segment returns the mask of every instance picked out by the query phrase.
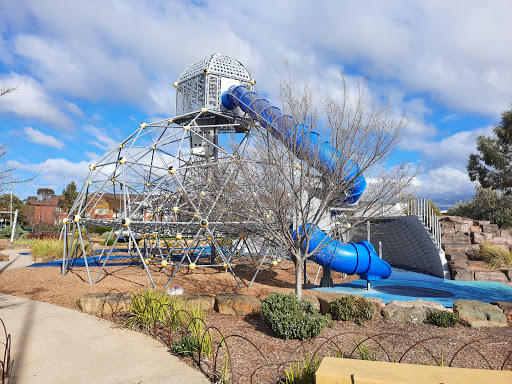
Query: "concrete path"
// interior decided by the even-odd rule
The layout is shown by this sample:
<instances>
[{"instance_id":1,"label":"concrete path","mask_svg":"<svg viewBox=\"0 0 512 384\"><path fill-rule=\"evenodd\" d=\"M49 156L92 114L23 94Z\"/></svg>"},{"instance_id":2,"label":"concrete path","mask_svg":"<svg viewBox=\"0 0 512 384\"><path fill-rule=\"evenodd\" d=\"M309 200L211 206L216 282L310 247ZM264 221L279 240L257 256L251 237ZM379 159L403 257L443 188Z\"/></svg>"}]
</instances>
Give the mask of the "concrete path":
<instances>
[{"instance_id":1,"label":"concrete path","mask_svg":"<svg viewBox=\"0 0 512 384\"><path fill-rule=\"evenodd\" d=\"M0 262L0 272L10 269L16 268L25 267L34 263L34 259L33 259L32 255L25 255L22 253L30 253L30 249L14 249L10 250L4 250L0 251L0 252L9 256L9 261L4 262Z\"/></svg>"},{"instance_id":2,"label":"concrete path","mask_svg":"<svg viewBox=\"0 0 512 384\"><path fill-rule=\"evenodd\" d=\"M0 316L12 338L11 354L14 360L13 374L9 384L104 383L143 383L152 384L175 383L210 383L207 379L197 370L182 362L170 353L166 347L149 336L124 329L116 328L114 324L102 319L73 310L49 304L12 296L0 293ZM0 334L0 342L5 342L4 336ZM0 355L4 353L0 345Z\"/></svg>"}]
</instances>

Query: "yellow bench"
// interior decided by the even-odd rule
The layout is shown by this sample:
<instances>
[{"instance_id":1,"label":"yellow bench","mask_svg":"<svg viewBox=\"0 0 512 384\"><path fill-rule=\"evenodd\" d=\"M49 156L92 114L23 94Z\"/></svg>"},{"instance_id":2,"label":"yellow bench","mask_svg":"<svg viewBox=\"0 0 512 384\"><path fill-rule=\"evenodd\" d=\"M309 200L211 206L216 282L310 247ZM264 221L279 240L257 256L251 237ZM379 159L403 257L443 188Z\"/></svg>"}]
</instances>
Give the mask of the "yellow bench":
<instances>
[{"instance_id":1,"label":"yellow bench","mask_svg":"<svg viewBox=\"0 0 512 384\"><path fill-rule=\"evenodd\" d=\"M477 369L456 368L396 363L325 357L316 373L316 384L413 384L478 384L486 383L493 384L512 384L512 371L504 371Z\"/></svg>"}]
</instances>

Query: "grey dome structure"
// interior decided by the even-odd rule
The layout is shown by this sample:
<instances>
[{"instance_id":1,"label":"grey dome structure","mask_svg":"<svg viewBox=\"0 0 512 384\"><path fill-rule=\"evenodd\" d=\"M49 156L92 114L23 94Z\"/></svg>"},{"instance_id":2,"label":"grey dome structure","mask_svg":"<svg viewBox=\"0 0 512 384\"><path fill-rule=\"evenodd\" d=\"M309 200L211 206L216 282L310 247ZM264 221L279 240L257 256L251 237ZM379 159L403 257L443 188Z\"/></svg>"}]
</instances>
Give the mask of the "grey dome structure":
<instances>
[{"instance_id":1,"label":"grey dome structure","mask_svg":"<svg viewBox=\"0 0 512 384\"><path fill-rule=\"evenodd\" d=\"M202 108L206 108L211 111L216 111L230 114L234 113L226 110L222 105L221 98L222 93L227 90L230 86L237 85L244 85L252 90L255 83L249 72L240 62L233 58L215 53L194 63L185 69L175 84L176 89L176 115L180 116L198 112Z\"/></svg>"}]
</instances>

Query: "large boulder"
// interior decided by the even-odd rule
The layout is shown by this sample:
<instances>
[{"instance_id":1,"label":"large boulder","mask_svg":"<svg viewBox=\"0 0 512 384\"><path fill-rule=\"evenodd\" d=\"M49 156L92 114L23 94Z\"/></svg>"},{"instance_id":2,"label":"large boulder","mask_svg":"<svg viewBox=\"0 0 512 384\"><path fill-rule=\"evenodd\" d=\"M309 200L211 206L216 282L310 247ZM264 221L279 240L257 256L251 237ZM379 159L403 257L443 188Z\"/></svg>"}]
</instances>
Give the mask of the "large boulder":
<instances>
[{"instance_id":1,"label":"large boulder","mask_svg":"<svg viewBox=\"0 0 512 384\"><path fill-rule=\"evenodd\" d=\"M389 321L401 323L422 323L426 321L427 315L430 311L448 311L448 309L438 303L426 301L427 300L417 299L419 300L407 301L392 301L386 304L382 310L383 317Z\"/></svg>"},{"instance_id":2,"label":"large boulder","mask_svg":"<svg viewBox=\"0 0 512 384\"><path fill-rule=\"evenodd\" d=\"M195 293L185 292L181 295L177 296L180 300L181 305L183 309L188 311L192 309L200 308L206 311L213 308L215 301L215 297L212 295L200 293Z\"/></svg>"},{"instance_id":3,"label":"large boulder","mask_svg":"<svg viewBox=\"0 0 512 384\"><path fill-rule=\"evenodd\" d=\"M461 323L473 327L503 327L507 326L507 318L500 308L494 305L474 300L456 299L453 305L454 312L457 313L461 320Z\"/></svg>"},{"instance_id":4,"label":"large boulder","mask_svg":"<svg viewBox=\"0 0 512 384\"><path fill-rule=\"evenodd\" d=\"M109 293L96 293L84 295L77 300L76 305L81 310L98 316L115 312L126 311L128 310L133 296L129 293L111 292Z\"/></svg>"},{"instance_id":5,"label":"large boulder","mask_svg":"<svg viewBox=\"0 0 512 384\"><path fill-rule=\"evenodd\" d=\"M508 322L512 322L512 302L499 301L495 301L490 304L498 306L503 312L506 315Z\"/></svg>"},{"instance_id":6,"label":"large boulder","mask_svg":"<svg viewBox=\"0 0 512 384\"><path fill-rule=\"evenodd\" d=\"M222 314L237 315L246 315L257 312L261 312L261 301L255 297L251 296L233 293L221 293L216 296L215 299L214 309L218 312Z\"/></svg>"}]
</instances>

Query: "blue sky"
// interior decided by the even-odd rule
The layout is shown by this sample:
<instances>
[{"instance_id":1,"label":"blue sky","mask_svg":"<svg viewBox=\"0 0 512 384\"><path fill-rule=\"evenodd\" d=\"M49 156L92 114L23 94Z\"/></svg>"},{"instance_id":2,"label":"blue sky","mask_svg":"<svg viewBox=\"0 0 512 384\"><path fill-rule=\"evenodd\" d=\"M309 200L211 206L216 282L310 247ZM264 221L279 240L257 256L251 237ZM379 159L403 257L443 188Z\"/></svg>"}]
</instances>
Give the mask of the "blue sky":
<instances>
[{"instance_id":1,"label":"blue sky","mask_svg":"<svg viewBox=\"0 0 512 384\"><path fill-rule=\"evenodd\" d=\"M246 66L257 81L257 90L277 102L279 75L287 62L297 82L308 80L319 99L340 91L339 72L345 72L353 84L370 74L368 96L380 101L389 94L393 115L405 113L409 121L400 145L391 162L409 161L422 166L416 182L418 196L430 198L444 206L473 195L475 185L467 178L466 165L469 154L475 150L475 137L490 133L512 101L512 53L510 49L512 1L251 1L142 1L100 0L80 1L62 0L18 1L0 0L0 84L20 85L18 91L2 97L0 112L0 141L5 145L15 130L24 132L24 141L0 161L26 170L42 170L35 182L15 186L15 193L22 198L35 194L36 188L51 187L58 193L72 180L82 185L88 171L88 165L135 130L142 121L148 122L174 115L174 83L188 65L215 52L234 57Z\"/></svg>"}]
</instances>

